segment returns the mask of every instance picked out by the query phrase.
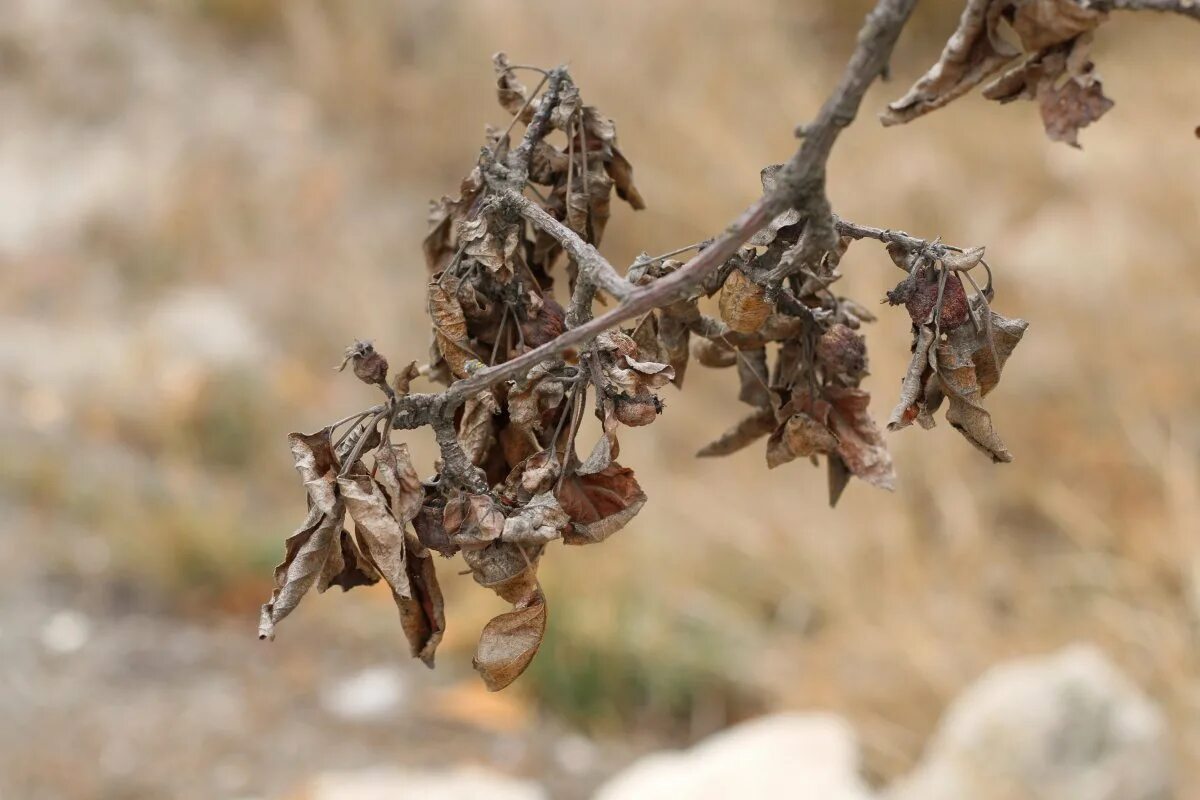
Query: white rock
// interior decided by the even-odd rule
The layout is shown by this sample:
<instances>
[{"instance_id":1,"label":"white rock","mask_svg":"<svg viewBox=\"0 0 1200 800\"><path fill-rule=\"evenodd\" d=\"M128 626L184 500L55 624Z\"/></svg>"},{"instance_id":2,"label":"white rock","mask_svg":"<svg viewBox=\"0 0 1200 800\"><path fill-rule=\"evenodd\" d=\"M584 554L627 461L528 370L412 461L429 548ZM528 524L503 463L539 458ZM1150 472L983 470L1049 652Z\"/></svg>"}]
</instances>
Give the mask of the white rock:
<instances>
[{"instance_id":1,"label":"white rock","mask_svg":"<svg viewBox=\"0 0 1200 800\"><path fill-rule=\"evenodd\" d=\"M458 768L440 771L414 770L387 768L350 772L327 773L317 777L304 795L309 800L546 800L548 796L542 788L533 782L520 780L479 767L464 766Z\"/></svg>"},{"instance_id":2,"label":"white rock","mask_svg":"<svg viewBox=\"0 0 1200 800\"><path fill-rule=\"evenodd\" d=\"M77 652L85 646L90 637L91 627L87 617L77 612L69 610L62 610L53 614L42 628L40 637L43 647L51 653L65 655Z\"/></svg>"},{"instance_id":3,"label":"white rock","mask_svg":"<svg viewBox=\"0 0 1200 800\"><path fill-rule=\"evenodd\" d=\"M955 699L916 770L889 791L888 800L1160 800L1174 796L1166 726L1161 712L1094 647L1079 645L1047 657L1016 660L993 668Z\"/></svg>"},{"instance_id":4,"label":"white rock","mask_svg":"<svg viewBox=\"0 0 1200 800\"><path fill-rule=\"evenodd\" d=\"M674 800L723 800L733 798L808 800L869 800L873 795L858 776L859 756L854 732L842 718L828 714L781 713L746 722L710 737L688 751L653 754L638 761L602 786L595 800L643 800L647 798L670 798Z\"/></svg>"},{"instance_id":5,"label":"white rock","mask_svg":"<svg viewBox=\"0 0 1200 800\"><path fill-rule=\"evenodd\" d=\"M398 709L407 698L408 689L403 676L397 668L384 666L365 669L333 685L321 694L321 702L326 711L333 715L349 721L365 721L382 719Z\"/></svg>"}]
</instances>

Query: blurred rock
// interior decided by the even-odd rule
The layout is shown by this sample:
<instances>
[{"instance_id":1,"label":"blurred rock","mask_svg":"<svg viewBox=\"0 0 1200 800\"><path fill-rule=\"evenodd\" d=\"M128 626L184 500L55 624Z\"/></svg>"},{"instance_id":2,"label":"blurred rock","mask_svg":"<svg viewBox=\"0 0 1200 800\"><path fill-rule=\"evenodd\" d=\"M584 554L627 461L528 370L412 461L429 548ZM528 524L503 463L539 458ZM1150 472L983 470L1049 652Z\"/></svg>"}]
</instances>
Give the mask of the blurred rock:
<instances>
[{"instance_id":1,"label":"blurred rock","mask_svg":"<svg viewBox=\"0 0 1200 800\"><path fill-rule=\"evenodd\" d=\"M90 636L91 628L88 618L77 612L69 610L62 610L53 614L46 622L41 631L41 639L43 646L48 652L61 655L72 654L82 649L87 643Z\"/></svg>"},{"instance_id":2,"label":"blurred rock","mask_svg":"<svg viewBox=\"0 0 1200 800\"><path fill-rule=\"evenodd\" d=\"M452 770L432 771L413 769L376 769L363 771L327 773L316 778L307 791L298 795L305 800L547 800L548 794L534 782L521 780L478 767L464 766Z\"/></svg>"},{"instance_id":3,"label":"blurred rock","mask_svg":"<svg viewBox=\"0 0 1200 800\"><path fill-rule=\"evenodd\" d=\"M369 721L387 718L407 700L408 690L404 677L399 670L392 667L374 667L366 669L338 682L321 694L321 706L332 715L348 721Z\"/></svg>"},{"instance_id":4,"label":"blurred rock","mask_svg":"<svg viewBox=\"0 0 1200 800\"><path fill-rule=\"evenodd\" d=\"M605 784L596 795L596 800L641 800L645 798L671 798L675 800L715 800L735 797L800 800L869 800L873 795L858 776L859 758L857 742L850 726L842 718L827 714L782 713L754 719L713 736L687 751L655 754L643 758Z\"/></svg>"},{"instance_id":5,"label":"blurred rock","mask_svg":"<svg viewBox=\"0 0 1200 800\"><path fill-rule=\"evenodd\" d=\"M1162 800L1174 796L1166 725L1162 713L1093 646L1073 646L1049 657L1022 659L994 667L953 702L917 769L887 794L887 800Z\"/></svg>"}]
</instances>

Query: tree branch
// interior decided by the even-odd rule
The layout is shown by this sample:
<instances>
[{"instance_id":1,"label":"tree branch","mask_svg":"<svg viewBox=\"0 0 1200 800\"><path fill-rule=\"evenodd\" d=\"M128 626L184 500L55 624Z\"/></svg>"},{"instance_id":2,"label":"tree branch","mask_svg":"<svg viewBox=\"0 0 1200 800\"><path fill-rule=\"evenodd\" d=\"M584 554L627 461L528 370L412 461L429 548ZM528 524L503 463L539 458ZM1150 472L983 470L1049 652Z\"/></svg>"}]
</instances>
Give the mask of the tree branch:
<instances>
[{"instance_id":1,"label":"tree branch","mask_svg":"<svg viewBox=\"0 0 1200 800\"><path fill-rule=\"evenodd\" d=\"M629 291L615 308L564 332L560 336L502 364L480 370L470 377L458 380L442 393L444 402L452 409L477 392L527 373L533 366L586 342L610 328L686 296L777 215L794 206L809 218L809 230L805 232L806 248L811 261L837 245L832 213L825 192L825 166L840 131L854 119L867 88L884 70L901 31L916 4L916 0L880 0L865 20L853 55L839 83L814 120L804 128L804 143L780 172L776 187L746 209L708 246L680 268L649 285ZM586 261L597 277L617 289L618 274L602 256L565 227L550 218L535 215L526 217L574 248ZM523 205L510 195L506 197L525 215ZM550 105L544 101L531 127ZM528 132L520 150L530 149ZM552 75L550 93L557 86Z\"/></svg>"},{"instance_id":2,"label":"tree branch","mask_svg":"<svg viewBox=\"0 0 1200 800\"><path fill-rule=\"evenodd\" d=\"M580 270L580 277L619 300L625 299L634 289L599 252L594 246L586 242L571 229L553 217L540 206L516 191L507 190L501 194L501 201L520 214L531 223L553 237L576 262Z\"/></svg>"},{"instance_id":3,"label":"tree branch","mask_svg":"<svg viewBox=\"0 0 1200 800\"><path fill-rule=\"evenodd\" d=\"M1151 11L1167 13L1177 13L1200 21L1200 1L1196 0L1085 0L1084 6L1101 11L1123 10L1136 11Z\"/></svg>"}]
</instances>

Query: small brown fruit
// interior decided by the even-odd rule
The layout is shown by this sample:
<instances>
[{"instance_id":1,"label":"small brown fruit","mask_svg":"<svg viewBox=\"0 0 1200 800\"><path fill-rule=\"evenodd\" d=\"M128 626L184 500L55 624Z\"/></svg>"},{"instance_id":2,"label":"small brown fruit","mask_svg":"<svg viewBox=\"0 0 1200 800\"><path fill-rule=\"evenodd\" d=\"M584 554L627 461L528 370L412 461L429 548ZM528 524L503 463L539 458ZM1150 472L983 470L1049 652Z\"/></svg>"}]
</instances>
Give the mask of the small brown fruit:
<instances>
[{"instance_id":1,"label":"small brown fruit","mask_svg":"<svg viewBox=\"0 0 1200 800\"><path fill-rule=\"evenodd\" d=\"M722 288L719 304L721 318L735 331L742 333L752 333L758 331L773 311L772 305L765 300L765 288L753 282L739 269L733 269Z\"/></svg>"}]
</instances>

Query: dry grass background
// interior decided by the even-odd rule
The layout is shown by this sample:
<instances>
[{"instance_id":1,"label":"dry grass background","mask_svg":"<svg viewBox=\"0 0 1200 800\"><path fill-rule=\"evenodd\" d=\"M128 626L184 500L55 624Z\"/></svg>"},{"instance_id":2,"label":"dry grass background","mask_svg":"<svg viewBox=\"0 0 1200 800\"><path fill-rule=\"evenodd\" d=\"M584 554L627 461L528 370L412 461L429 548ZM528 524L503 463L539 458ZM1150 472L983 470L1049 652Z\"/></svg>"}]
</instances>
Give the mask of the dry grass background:
<instances>
[{"instance_id":1,"label":"dry grass background","mask_svg":"<svg viewBox=\"0 0 1200 800\"><path fill-rule=\"evenodd\" d=\"M368 336L396 363L425 353L420 241L426 200L454 188L478 149L483 123L506 121L491 97L490 53L505 48L519 63L569 63L585 97L614 118L650 209L637 213L616 207L603 250L617 263L707 237L758 193L757 169L792 152L791 126L811 116L839 71L867 2L435 2L318 3L307 0L112 0L87 6L27 0L0 24L0 325L0 401L6 408L0 489L7 505L34 510L36 527L6 536L15 552L82 581L134 585L161 613L209 620L214 613L243 614L248 637L282 541L302 506L283 441L289 429L311 429L367 403L367 389L328 371L349 339ZM835 512L825 507L823 474L798 463L768 473L757 449L726 460L693 460L694 449L739 416L730 373L693 371L656 425L624 435L622 448L652 499L633 525L601 547L551 549L543 573L550 601L552 634L515 696L601 737L622 734L646 742L687 739L761 708L830 708L847 714L863 738L869 771L882 779L908 768L952 695L994 661L1083 639L1097 642L1167 709L1185 786L1200 786L1200 270L1199 29L1172 19L1121 18L1100 33L1096 57L1116 109L1082 136L1082 153L1044 140L1034 108L968 99L904 128L882 130L867 113L838 146L828 172L834 208L852 220L987 246L997 273L999 310L1032 323L990 406L1017 463L992 466L946 426L891 436L901 487L891 495L854 483ZM959 3L925 2L896 54L893 83L867 95L869 112L899 93L938 53ZM886 308L868 334L876 417L889 410L908 355L907 319ZM451 630L441 669L461 675L478 628L499 602L450 577ZM363 605L329 595L310 599L279 635L314 642L345 613L389 616L387 598ZM871 303L898 277L882 249L862 242L844 260L845 292ZM419 436L412 444L429 465L433 443Z\"/></svg>"}]
</instances>

